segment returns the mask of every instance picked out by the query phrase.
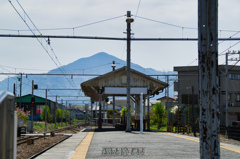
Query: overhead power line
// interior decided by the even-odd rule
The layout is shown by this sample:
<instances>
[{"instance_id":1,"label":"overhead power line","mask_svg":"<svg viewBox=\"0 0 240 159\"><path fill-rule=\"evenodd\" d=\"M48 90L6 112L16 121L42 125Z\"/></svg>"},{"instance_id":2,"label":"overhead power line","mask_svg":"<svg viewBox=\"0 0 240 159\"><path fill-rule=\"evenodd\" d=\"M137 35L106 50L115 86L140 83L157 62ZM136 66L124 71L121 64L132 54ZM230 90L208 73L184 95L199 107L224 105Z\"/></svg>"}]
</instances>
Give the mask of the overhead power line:
<instances>
[{"instance_id":1,"label":"overhead power line","mask_svg":"<svg viewBox=\"0 0 240 159\"><path fill-rule=\"evenodd\" d=\"M96 24L112 20L120 18L126 16L124 15L120 15L122 16L118 16L102 20L86 24L73 27L59 28L50 28L46 29L48 28L44 29L31 29L34 31L50 31L65 30L73 30L78 29L84 27L85 27ZM10 31L25 32L29 31L31 30L21 29L0 29L1 30L6 31Z\"/></svg>"},{"instance_id":2,"label":"overhead power line","mask_svg":"<svg viewBox=\"0 0 240 159\"><path fill-rule=\"evenodd\" d=\"M0 34L0 37L13 37L30 38L55 38L76 39L81 39L104 40L117 40L124 41L128 39L124 38L110 37L106 37L88 36L78 36L60 35L26 35L8 34ZM131 41L196 41L199 39L197 38L131 38ZM220 38L217 40L222 41L238 41L240 40L240 36L239 38Z\"/></svg>"},{"instance_id":3,"label":"overhead power line","mask_svg":"<svg viewBox=\"0 0 240 159\"><path fill-rule=\"evenodd\" d=\"M47 49L43 46L42 42L37 38L38 41L41 45L45 51L49 56L51 59L55 64L60 71L64 74L65 71L61 68L62 66L55 53L51 45L50 46L50 41L49 36L47 40L45 38L45 40L48 44L49 45L54 56L56 60L56 62L49 53ZM20 1L16 0L18 4L24 13L30 21L34 27L38 32L41 36L42 35L41 33L34 23L28 15L22 6L19 2ZM14 6L10 0L9 1L9 2L20 17L27 26L29 29L33 34L34 35L36 35L30 27L26 21L18 11L15 6ZM76 88L76 85L72 79L72 83L68 78L66 78L69 83L74 87ZM57 63L58 61L58 65Z\"/></svg>"}]
</instances>

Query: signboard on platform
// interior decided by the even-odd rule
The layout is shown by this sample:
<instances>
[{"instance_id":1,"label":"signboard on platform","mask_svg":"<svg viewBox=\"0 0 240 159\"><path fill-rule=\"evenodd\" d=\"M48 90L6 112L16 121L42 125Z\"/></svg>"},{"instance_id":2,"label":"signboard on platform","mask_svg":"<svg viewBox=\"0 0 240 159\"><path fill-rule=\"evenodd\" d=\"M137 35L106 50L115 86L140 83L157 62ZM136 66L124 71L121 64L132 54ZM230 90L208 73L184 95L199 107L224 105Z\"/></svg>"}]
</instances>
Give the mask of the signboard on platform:
<instances>
[{"instance_id":1,"label":"signboard on platform","mask_svg":"<svg viewBox=\"0 0 240 159\"><path fill-rule=\"evenodd\" d=\"M121 95L126 95L127 93L127 88L125 87L105 87L105 89L104 94L108 94ZM143 88L145 87L132 87L130 91L130 94L139 94L144 93L142 94L147 94L147 87Z\"/></svg>"}]
</instances>

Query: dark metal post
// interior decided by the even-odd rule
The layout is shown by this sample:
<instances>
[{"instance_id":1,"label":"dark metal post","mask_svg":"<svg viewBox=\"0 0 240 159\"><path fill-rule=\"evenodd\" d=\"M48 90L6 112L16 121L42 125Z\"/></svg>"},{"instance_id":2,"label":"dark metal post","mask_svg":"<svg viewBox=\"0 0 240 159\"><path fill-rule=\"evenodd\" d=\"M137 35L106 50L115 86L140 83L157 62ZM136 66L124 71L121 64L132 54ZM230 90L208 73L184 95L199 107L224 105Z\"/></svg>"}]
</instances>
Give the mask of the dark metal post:
<instances>
[{"instance_id":1,"label":"dark metal post","mask_svg":"<svg viewBox=\"0 0 240 159\"><path fill-rule=\"evenodd\" d=\"M195 138L196 136L195 123L195 113L194 100L194 86L192 86L192 131L193 131Z\"/></svg>"},{"instance_id":2,"label":"dark metal post","mask_svg":"<svg viewBox=\"0 0 240 159\"><path fill-rule=\"evenodd\" d=\"M63 122L62 124L63 120L63 99L61 99L61 127L63 126Z\"/></svg>"},{"instance_id":3,"label":"dark metal post","mask_svg":"<svg viewBox=\"0 0 240 159\"><path fill-rule=\"evenodd\" d=\"M93 117L93 103L94 103L91 99L91 125L92 127Z\"/></svg>"},{"instance_id":4,"label":"dark metal post","mask_svg":"<svg viewBox=\"0 0 240 159\"><path fill-rule=\"evenodd\" d=\"M131 12L129 11L127 11L127 20L126 18L127 26L127 125L126 132L131 132L130 125L130 106L131 108L130 101L130 88L131 90L130 82L131 84L130 79L130 64L131 58L130 60L131 44L131 23L133 22L133 18L131 18Z\"/></svg>"},{"instance_id":5,"label":"dark metal post","mask_svg":"<svg viewBox=\"0 0 240 159\"><path fill-rule=\"evenodd\" d=\"M102 128L102 108L101 110L102 104L102 90L100 89L98 93L99 93L99 111L98 124L98 129L101 130Z\"/></svg>"},{"instance_id":6,"label":"dark metal post","mask_svg":"<svg viewBox=\"0 0 240 159\"><path fill-rule=\"evenodd\" d=\"M21 103L22 89L22 72L20 75L20 92L19 105L20 110L22 108Z\"/></svg>"},{"instance_id":7,"label":"dark metal post","mask_svg":"<svg viewBox=\"0 0 240 159\"><path fill-rule=\"evenodd\" d=\"M31 133L33 133L33 108L35 104L36 103L31 103ZM34 89L34 80L32 80L32 97L33 99Z\"/></svg>"},{"instance_id":8,"label":"dark metal post","mask_svg":"<svg viewBox=\"0 0 240 159\"><path fill-rule=\"evenodd\" d=\"M112 124L113 122L113 127L115 127L115 97L113 94L113 104L112 102L113 108L113 119ZM113 61L112 67L112 71L116 71L115 70L116 64L115 66L115 61Z\"/></svg>"},{"instance_id":9,"label":"dark metal post","mask_svg":"<svg viewBox=\"0 0 240 159\"><path fill-rule=\"evenodd\" d=\"M113 96L113 104L112 102L113 106L113 127L115 127L115 96Z\"/></svg>"},{"instance_id":10,"label":"dark metal post","mask_svg":"<svg viewBox=\"0 0 240 159\"><path fill-rule=\"evenodd\" d=\"M168 83L167 92L167 107L166 105L167 109L167 122L169 125L169 77L167 74L167 85Z\"/></svg>"},{"instance_id":11,"label":"dark metal post","mask_svg":"<svg viewBox=\"0 0 240 159\"><path fill-rule=\"evenodd\" d=\"M150 104L149 106L150 99L149 95L151 94L148 94L147 98L148 110L148 111L147 124L148 122L147 126L147 130L151 131L150 130Z\"/></svg>"},{"instance_id":12,"label":"dark metal post","mask_svg":"<svg viewBox=\"0 0 240 159\"><path fill-rule=\"evenodd\" d=\"M218 0L198 0L198 36L199 68L199 79L200 119L200 159L216 159L220 158L219 128L219 91L218 68Z\"/></svg>"},{"instance_id":13,"label":"dark metal post","mask_svg":"<svg viewBox=\"0 0 240 159\"><path fill-rule=\"evenodd\" d=\"M16 90L15 86L15 82L13 85L13 91L14 97L16 95L15 90Z\"/></svg>"},{"instance_id":14,"label":"dark metal post","mask_svg":"<svg viewBox=\"0 0 240 159\"><path fill-rule=\"evenodd\" d=\"M105 116L106 111L105 100L103 101L103 121L106 125L106 119L104 121L104 118L106 118L106 115Z\"/></svg>"},{"instance_id":15,"label":"dark metal post","mask_svg":"<svg viewBox=\"0 0 240 159\"><path fill-rule=\"evenodd\" d=\"M47 88L45 91L45 134L47 130Z\"/></svg>"},{"instance_id":16,"label":"dark metal post","mask_svg":"<svg viewBox=\"0 0 240 159\"><path fill-rule=\"evenodd\" d=\"M54 113L55 113L54 119L55 117L54 121L55 119L55 130L56 128L56 122L57 124L56 120L56 116L57 104L57 96L56 96L55 109Z\"/></svg>"},{"instance_id":17,"label":"dark metal post","mask_svg":"<svg viewBox=\"0 0 240 159\"><path fill-rule=\"evenodd\" d=\"M226 83L226 121L225 125L226 123L225 137L228 138L228 53L226 53L226 71L225 69L226 73L226 79L225 77Z\"/></svg>"}]
</instances>

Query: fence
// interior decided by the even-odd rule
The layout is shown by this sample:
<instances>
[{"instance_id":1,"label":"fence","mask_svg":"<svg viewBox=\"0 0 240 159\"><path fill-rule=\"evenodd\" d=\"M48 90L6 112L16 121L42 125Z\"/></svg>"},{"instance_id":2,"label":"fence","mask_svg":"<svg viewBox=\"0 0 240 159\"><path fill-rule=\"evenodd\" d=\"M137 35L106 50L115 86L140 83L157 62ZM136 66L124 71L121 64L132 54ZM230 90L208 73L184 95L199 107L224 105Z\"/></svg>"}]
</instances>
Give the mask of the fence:
<instances>
[{"instance_id":1,"label":"fence","mask_svg":"<svg viewBox=\"0 0 240 159\"><path fill-rule=\"evenodd\" d=\"M240 127L228 127L228 138L240 141ZM226 129L226 127L224 126L220 126L220 134L225 135Z\"/></svg>"}]
</instances>

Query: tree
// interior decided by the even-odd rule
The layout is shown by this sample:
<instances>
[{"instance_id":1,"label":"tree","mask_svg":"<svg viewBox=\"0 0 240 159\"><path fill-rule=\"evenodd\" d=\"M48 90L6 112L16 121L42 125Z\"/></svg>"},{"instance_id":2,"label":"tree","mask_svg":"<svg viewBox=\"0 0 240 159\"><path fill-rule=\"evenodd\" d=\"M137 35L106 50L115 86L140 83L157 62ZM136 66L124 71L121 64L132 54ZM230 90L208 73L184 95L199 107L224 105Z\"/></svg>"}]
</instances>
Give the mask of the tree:
<instances>
[{"instance_id":1,"label":"tree","mask_svg":"<svg viewBox=\"0 0 240 159\"><path fill-rule=\"evenodd\" d=\"M63 116L65 117L66 121L70 121L70 111L65 109L63 112L65 114Z\"/></svg>"},{"instance_id":2,"label":"tree","mask_svg":"<svg viewBox=\"0 0 240 159\"><path fill-rule=\"evenodd\" d=\"M154 104L152 108L153 112L155 115L156 116L155 120L158 124L159 129L163 124L163 122L166 118L166 110L165 110L163 105L162 104L158 102L159 103Z\"/></svg>"},{"instance_id":3,"label":"tree","mask_svg":"<svg viewBox=\"0 0 240 159\"><path fill-rule=\"evenodd\" d=\"M50 114L50 110L48 105L47 107L47 122L50 122L52 119L52 115ZM43 109L41 115L40 114L41 120L43 120L44 122L45 118L45 106L44 104Z\"/></svg>"},{"instance_id":4,"label":"tree","mask_svg":"<svg viewBox=\"0 0 240 159\"><path fill-rule=\"evenodd\" d=\"M127 113L127 107L122 107L121 110L121 114L122 116L125 112L125 116ZM131 107L130 108L130 114L131 116L134 109Z\"/></svg>"},{"instance_id":5,"label":"tree","mask_svg":"<svg viewBox=\"0 0 240 159\"><path fill-rule=\"evenodd\" d=\"M57 109L56 112L56 119L60 119L61 117L61 112L63 114L61 109Z\"/></svg>"}]
</instances>

